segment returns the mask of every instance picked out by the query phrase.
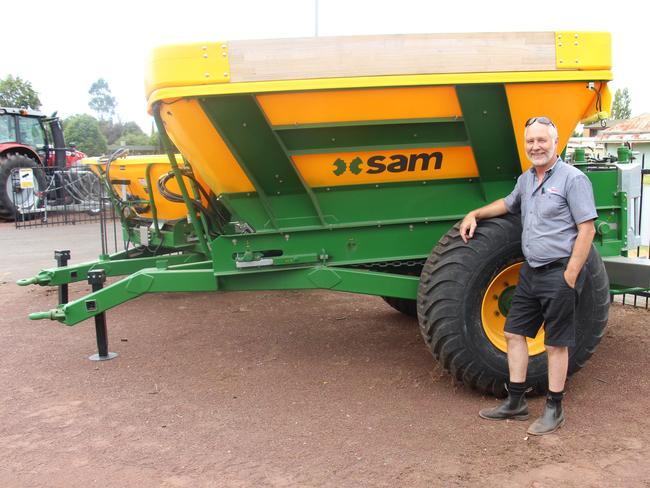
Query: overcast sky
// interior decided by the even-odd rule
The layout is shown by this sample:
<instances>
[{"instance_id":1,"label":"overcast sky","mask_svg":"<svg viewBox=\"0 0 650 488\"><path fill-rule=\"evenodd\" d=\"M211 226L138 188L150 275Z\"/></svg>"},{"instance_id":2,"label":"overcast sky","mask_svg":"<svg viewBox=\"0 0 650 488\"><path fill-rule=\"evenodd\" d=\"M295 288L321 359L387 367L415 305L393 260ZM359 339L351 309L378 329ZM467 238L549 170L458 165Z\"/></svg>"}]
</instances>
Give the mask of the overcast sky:
<instances>
[{"instance_id":1,"label":"overcast sky","mask_svg":"<svg viewBox=\"0 0 650 488\"><path fill-rule=\"evenodd\" d=\"M64 117L77 113L92 113L88 107L90 85L99 78L105 78L118 103L117 112L123 121L134 120L148 133L151 128L151 119L146 113L143 83L147 55L154 46L172 43L313 36L315 32L315 0L241 0L219 1L180 0L136 1L113 0L109 2L32 0L4 2L2 8L2 43L0 47L0 78L11 74L30 81L39 95L45 112L57 111ZM613 80L609 89L628 87L631 96L633 116L650 110L650 44L647 40L650 9L645 3L565 0L512 1L338 0L319 0L318 30L320 36L455 32L565 31L611 31L613 38Z\"/></svg>"}]
</instances>

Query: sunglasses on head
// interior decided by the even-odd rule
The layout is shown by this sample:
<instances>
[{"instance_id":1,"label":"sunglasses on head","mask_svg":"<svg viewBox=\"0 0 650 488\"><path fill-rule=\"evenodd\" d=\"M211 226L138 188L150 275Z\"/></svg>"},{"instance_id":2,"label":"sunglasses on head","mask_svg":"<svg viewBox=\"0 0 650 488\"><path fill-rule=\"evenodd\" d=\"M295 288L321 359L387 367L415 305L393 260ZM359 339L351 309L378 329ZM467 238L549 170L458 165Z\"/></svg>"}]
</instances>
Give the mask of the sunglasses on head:
<instances>
[{"instance_id":1,"label":"sunglasses on head","mask_svg":"<svg viewBox=\"0 0 650 488\"><path fill-rule=\"evenodd\" d=\"M552 121L552 120L547 117L543 116L539 116L541 117L533 117L527 120L525 126L526 128L536 122L546 125L550 125L554 127L555 127L555 125Z\"/></svg>"}]
</instances>

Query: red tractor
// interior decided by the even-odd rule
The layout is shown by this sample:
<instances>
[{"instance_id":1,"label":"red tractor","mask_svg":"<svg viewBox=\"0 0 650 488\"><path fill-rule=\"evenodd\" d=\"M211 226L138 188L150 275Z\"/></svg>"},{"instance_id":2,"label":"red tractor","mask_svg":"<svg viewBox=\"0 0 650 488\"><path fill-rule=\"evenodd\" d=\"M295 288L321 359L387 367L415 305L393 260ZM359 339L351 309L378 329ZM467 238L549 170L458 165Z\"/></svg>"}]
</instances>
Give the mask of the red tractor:
<instances>
[{"instance_id":1,"label":"red tractor","mask_svg":"<svg viewBox=\"0 0 650 488\"><path fill-rule=\"evenodd\" d=\"M0 107L0 219L12 219L20 212L34 210L38 205L43 193L47 191L46 184L46 172L48 168L64 170L87 155L73 148L66 148L60 119L53 114L50 118L36 110ZM29 184L25 184L20 180L24 177L29 179Z\"/></svg>"}]
</instances>

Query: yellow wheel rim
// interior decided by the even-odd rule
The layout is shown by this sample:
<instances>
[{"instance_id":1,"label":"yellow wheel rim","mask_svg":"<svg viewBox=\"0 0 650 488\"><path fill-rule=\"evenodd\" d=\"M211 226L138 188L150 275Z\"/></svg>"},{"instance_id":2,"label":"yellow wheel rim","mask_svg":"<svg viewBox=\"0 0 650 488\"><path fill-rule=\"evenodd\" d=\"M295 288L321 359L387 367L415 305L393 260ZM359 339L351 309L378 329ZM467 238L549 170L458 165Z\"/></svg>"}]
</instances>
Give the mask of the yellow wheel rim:
<instances>
[{"instance_id":1,"label":"yellow wheel rim","mask_svg":"<svg viewBox=\"0 0 650 488\"><path fill-rule=\"evenodd\" d=\"M507 344L504 333L504 329L506 318L515 287L518 282L519 272L523 263L519 262L506 267L491 281L487 288L482 301L481 316L483 328L490 342L499 350L507 353ZM529 354L531 356L544 352L544 331L542 327L534 339L527 338Z\"/></svg>"}]
</instances>

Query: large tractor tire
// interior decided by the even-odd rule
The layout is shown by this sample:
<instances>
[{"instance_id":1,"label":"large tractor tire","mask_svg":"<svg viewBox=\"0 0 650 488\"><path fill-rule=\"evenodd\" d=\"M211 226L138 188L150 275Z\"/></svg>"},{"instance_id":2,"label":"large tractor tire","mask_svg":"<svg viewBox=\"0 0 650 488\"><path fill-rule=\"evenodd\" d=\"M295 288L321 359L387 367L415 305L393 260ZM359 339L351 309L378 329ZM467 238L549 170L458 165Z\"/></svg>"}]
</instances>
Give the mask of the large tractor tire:
<instances>
[{"instance_id":1,"label":"large tractor tire","mask_svg":"<svg viewBox=\"0 0 650 488\"><path fill-rule=\"evenodd\" d=\"M419 285L417 307L421 332L433 355L454 377L475 389L500 397L506 395L505 384L508 378L507 348L503 328L523 258L521 247L521 225L519 216L508 215L480 222L472 239L466 245L461 239L458 224L442 237L425 264ZM609 284L604 264L593 246L586 264L586 281L576 309L577 345L569 350L569 376L581 369L592 354L603 336L607 324L609 305ZM544 347L542 330L535 339L528 339L529 357L527 385L540 394L547 390L547 360Z\"/></svg>"},{"instance_id":2,"label":"large tractor tire","mask_svg":"<svg viewBox=\"0 0 650 488\"><path fill-rule=\"evenodd\" d=\"M36 209L40 201L39 194L44 191L46 185L44 174L36 162L32 159L20 154L7 154L0 157L0 218L13 220L20 211L24 212ZM30 168L34 169L33 174L34 187L24 189L16 188L16 184L15 177L12 177L19 168Z\"/></svg>"},{"instance_id":3,"label":"large tractor tire","mask_svg":"<svg viewBox=\"0 0 650 488\"><path fill-rule=\"evenodd\" d=\"M407 299L390 297L385 297L384 295L383 300L394 309L406 315L413 317L417 317L417 304L416 300Z\"/></svg>"}]
</instances>

